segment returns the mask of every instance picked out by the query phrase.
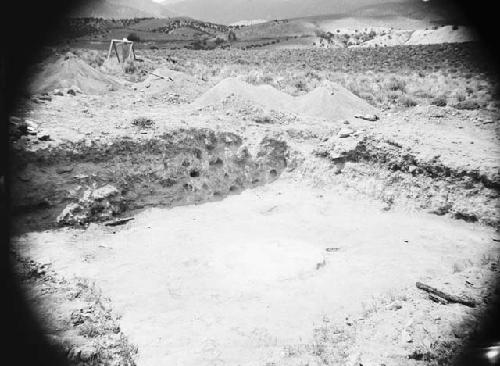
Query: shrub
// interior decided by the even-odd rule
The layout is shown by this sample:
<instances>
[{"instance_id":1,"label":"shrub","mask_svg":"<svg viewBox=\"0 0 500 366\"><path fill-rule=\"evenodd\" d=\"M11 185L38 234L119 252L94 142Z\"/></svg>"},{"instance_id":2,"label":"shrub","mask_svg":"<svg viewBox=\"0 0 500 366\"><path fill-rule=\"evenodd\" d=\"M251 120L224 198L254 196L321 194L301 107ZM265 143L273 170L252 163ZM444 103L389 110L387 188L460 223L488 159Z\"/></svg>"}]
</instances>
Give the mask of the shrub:
<instances>
[{"instance_id":1,"label":"shrub","mask_svg":"<svg viewBox=\"0 0 500 366\"><path fill-rule=\"evenodd\" d=\"M127 59L124 63L123 69L125 73L132 74L136 72L137 71L137 67L132 59Z\"/></svg>"},{"instance_id":2,"label":"shrub","mask_svg":"<svg viewBox=\"0 0 500 366\"><path fill-rule=\"evenodd\" d=\"M139 36L135 33L130 33L127 37L128 40L134 42L140 42L141 40Z\"/></svg>"},{"instance_id":3,"label":"shrub","mask_svg":"<svg viewBox=\"0 0 500 366\"><path fill-rule=\"evenodd\" d=\"M468 100L464 100L466 101L461 101L459 102L455 105L454 106L456 109L471 110L479 109L480 107L480 106L476 101Z\"/></svg>"},{"instance_id":4,"label":"shrub","mask_svg":"<svg viewBox=\"0 0 500 366\"><path fill-rule=\"evenodd\" d=\"M397 77L392 77L387 83L386 85L387 89L391 90L392 91L400 91L404 92L406 88L406 84L404 80L396 78Z\"/></svg>"},{"instance_id":5,"label":"shrub","mask_svg":"<svg viewBox=\"0 0 500 366\"><path fill-rule=\"evenodd\" d=\"M399 101L400 104L406 107L412 107L417 105L417 102L409 96L403 95L401 96L400 96L398 101Z\"/></svg>"},{"instance_id":6,"label":"shrub","mask_svg":"<svg viewBox=\"0 0 500 366\"><path fill-rule=\"evenodd\" d=\"M431 101L431 104L436 106L443 107L447 105L447 100L445 96L439 96L435 98Z\"/></svg>"}]
</instances>

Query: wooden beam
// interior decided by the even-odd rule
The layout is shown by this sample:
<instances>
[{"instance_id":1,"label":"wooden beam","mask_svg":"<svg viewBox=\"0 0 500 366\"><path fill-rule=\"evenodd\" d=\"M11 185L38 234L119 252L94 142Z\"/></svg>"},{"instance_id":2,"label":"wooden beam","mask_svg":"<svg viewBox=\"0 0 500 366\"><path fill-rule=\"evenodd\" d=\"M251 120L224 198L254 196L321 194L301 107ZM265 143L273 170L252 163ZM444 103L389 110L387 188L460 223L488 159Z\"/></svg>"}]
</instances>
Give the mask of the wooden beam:
<instances>
[{"instance_id":1,"label":"wooden beam","mask_svg":"<svg viewBox=\"0 0 500 366\"><path fill-rule=\"evenodd\" d=\"M115 43L113 43L113 45L116 55L117 58L119 63L121 63L118 53L118 51Z\"/></svg>"}]
</instances>

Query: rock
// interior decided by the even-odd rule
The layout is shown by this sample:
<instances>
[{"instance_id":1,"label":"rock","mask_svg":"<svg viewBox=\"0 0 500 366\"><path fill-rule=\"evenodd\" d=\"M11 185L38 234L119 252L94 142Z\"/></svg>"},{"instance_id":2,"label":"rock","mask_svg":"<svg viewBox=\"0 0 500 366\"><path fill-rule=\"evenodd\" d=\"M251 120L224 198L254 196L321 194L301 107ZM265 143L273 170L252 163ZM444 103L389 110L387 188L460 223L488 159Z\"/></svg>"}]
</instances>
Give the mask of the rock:
<instances>
[{"instance_id":1,"label":"rock","mask_svg":"<svg viewBox=\"0 0 500 366\"><path fill-rule=\"evenodd\" d=\"M74 225L78 224L81 225L85 223L87 216L84 209L80 204L76 203L71 203L66 206L62 212L58 216L55 221L60 225Z\"/></svg>"},{"instance_id":2,"label":"rock","mask_svg":"<svg viewBox=\"0 0 500 366\"><path fill-rule=\"evenodd\" d=\"M28 134L36 135L38 133L39 127L37 124L32 121L28 120L26 120L26 130Z\"/></svg>"},{"instance_id":3,"label":"rock","mask_svg":"<svg viewBox=\"0 0 500 366\"><path fill-rule=\"evenodd\" d=\"M18 177L21 181L25 182L29 182L31 179L31 178L27 173L23 173L23 174L18 175Z\"/></svg>"},{"instance_id":4,"label":"rock","mask_svg":"<svg viewBox=\"0 0 500 366\"><path fill-rule=\"evenodd\" d=\"M250 154L247 146L243 145L238 148L238 149L235 157L237 161L242 162L246 161L250 156Z\"/></svg>"},{"instance_id":5,"label":"rock","mask_svg":"<svg viewBox=\"0 0 500 366\"><path fill-rule=\"evenodd\" d=\"M38 95L38 100L45 101L52 101L52 97L48 95L40 95L39 97Z\"/></svg>"},{"instance_id":6,"label":"rock","mask_svg":"<svg viewBox=\"0 0 500 366\"><path fill-rule=\"evenodd\" d=\"M417 168L416 166L412 165L408 167L408 172L412 174L415 172L416 172Z\"/></svg>"},{"instance_id":7,"label":"rock","mask_svg":"<svg viewBox=\"0 0 500 366\"><path fill-rule=\"evenodd\" d=\"M28 126L27 129L27 133L31 135L37 135L38 133L38 131L37 130L33 128Z\"/></svg>"},{"instance_id":8,"label":"rock","mask_svg":"<svg viewBox=\"0 0 500 366\"><path fill-rule=\"evenodd\" d=\"M117 195L119 192L117 188L109 184L92 192L91 197L96 200L101 200Z\"/></svg>"},{"instance_id":9,"label":"rock","mask_svg":"<svg viewBox=\"0 0 500 366\"><path fill-rule=\"evenodd\" d=\"M399 302L395 301L396 302L392 302L392 303L387 305L386 308L388 310L398 310L402 308L402 306Z\"/></svg>"},{"instance_id":10,"label":"rock","mask_svg":"<svg viewBox=\"0 0 500 366\"><path fill-rule=\"evenodd\" d=\"M345 138L350 136L355 132L351 129L347 128L343 128L338 132L337 136L340 138Z\"/></svg>"},{"instance_id":11,"label":"rock","mask_svg":"<svg viewBox=\"0 0 500 366\"><path fill-rule=\"evenodd\" d=\"M71 88L70 88L65 92L70 95L76 96L76 91Z\"/></svg>"},{"instance_id":12,"label":"rock","mask_svg":"<svg viewBox=\"0 0 500 366\"><path fill-rule=\"evenodd\" d=\"M84 362L87 362L92 360L96 358L98 352L96 348L92 346L84 346L80 348L79 359Z\"/></svg>"},{"instance_id":13,"label":"rock","mask_svg":"<svg viewBox=\"0 0 500 366\"><path fill-rule=\"evenodd\" d=\"M404 329L401 333L401 341L404 343L409 343L413 342L413 340L409 333L405 330Z\"/></svg>"},{"instance_id":14,"label":"rock","mask_svg":"<svg viewBox=\"0 0 500 366\"><path fill-rule=\"evenodd\" d=\"M38 140L43 141L50 141L51 139L49 134L47 133L40 133L42 134L38 134Z\"/></svg>"},{"instance_id":15,"label":"rock","mask_svg":"<svg viewBox=\"0 0 500 366\"><path fill-rule=\"evenodd\" d=\"M59 89L55 89L53 92L53 94L58 96L62 96L64 95L63 91Z\"/></svg>"},{"instance_id":16,"label":"rock","mask_svg":"<svg viewBox=\"0 0 500 366\"><path fill-rule=\"evenodd\" d=\"M28 127L27 123L21 120L20 118L11 116L9 119L9 135L12 140L16 140L22 136L28 133Z\"/></svg>"},{"instance_id":17,"label":"rock","mask_svg":"<svg viewBox=\"0 0 500 366\"><path fill-rule=\"evenodd\" d=\"M380 118L376 115L372 114L360 115L359 114L354 116L356 118L365 120L370 121L376 121Z\"/></svg>"},{"instance_id":18,"label":"rock","mask_svg":"<svg viewBox=\"0 0 500 366\"><path fill-rule=\"evenodd\" d=\"M362 143L363 139L359 137L350 136L341 138L341 137L336 136L330 138L325 142L321 143L313 152L317 156L328 158L335 165L335 173L340 173L345 166L346 161L352 160L356 160L363 147Z\"/></svg>"},{"instance_id":19,"label":"rock","mask_svg":"<svg viewBox=\"0 0 500 366\"><path fill-rule=\"evenodd\" d=\"M72 85L70 89L76 93L77 93L81 94L82 92L82 91L78 86L74 85Z\"/></svg>"},{"instance_id":20,"label":"rock","mask_svg":"<svg viewBox=\"0 0 500 366\"><path fill-rule=\"evenodd\" d=\"M60 174L72 172L73 168L72 166L62 166L57 168L56 169L56 173Z\"/></svg>"},{"instance_id":21,"label":"rock","mask_svg":"<svg viewBox=\"0 0 500 366\"><path fill-rule=\"evenodd\" d=\"M70 349L67 356L70 361L79 361L80 354L81 352L80 348L76 347L74 347Z\"/></svg>"},{"instance_id":22,"label":"rock","mask_svg":"<svg viewBox=\"0 0 500 366\"><path fill-rule=\"evenodd\" d=\"M110 219L122 211L121 195L117 188L111 185L107 185L98 189L88 189L83 192L78 202L73 202L66 206L56 220L59 225L64 226L84 226L91 222L105 221Z\"/></svg>"},{"instance_id":23,"label":"rock","mask_svg":"<svg viewBox=\"0 0 500 366\"><path fill-rule=\"evenodd\" d=\"M472 110L479 109L480 107L480 105L476 102L471 100L467 100L465 101L459 102L453 106L454 108L464 110Z\"/></svg>"}]
</instances>

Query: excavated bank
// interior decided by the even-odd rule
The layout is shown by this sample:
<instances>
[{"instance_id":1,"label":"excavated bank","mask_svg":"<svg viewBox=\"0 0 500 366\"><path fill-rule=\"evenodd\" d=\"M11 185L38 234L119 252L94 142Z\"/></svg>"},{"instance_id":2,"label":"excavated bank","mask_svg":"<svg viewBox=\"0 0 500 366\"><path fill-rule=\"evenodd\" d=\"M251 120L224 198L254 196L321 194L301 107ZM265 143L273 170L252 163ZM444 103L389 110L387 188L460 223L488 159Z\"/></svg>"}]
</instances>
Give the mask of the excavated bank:
<instances>
[{"instance_id":1,"label":"excavated bank","mask_svg":"<svg viewBox=\"0 0 500 366\"><path fill-rule=\"evenodd\" d=\"M175 130L153 138L143 140L121 139L105 142L85 142L67 143L43 150L29 151L14 151L15 163L12 167L12 208L14 213L29 214L44 211L39 227L51 226L57 221L63 225L84 225L94 221L104 221L130 210L154 206L170 206L201 203L222 198L230 194L238 193L247 188L258 186L276 180L287 165L288 145L278 138L267 136L250 145L245 144L242 138L234 133L218 132L205 128Z\"/></svg>"},{"instance_id":2,"label":"excavated bank","mask_svg":"<svg viewBox=\"0 0 500 366\"><path fill-rule=\"evenodd\" d=\"M339 177L327 175L323 172L317 177L321 180L327 179L332 184L346 184L387 203L389 207L396 203L425 210L440 216L447 215L453 218L473 222L480 222L489 226L498 226L498 209L500 205L500 180L499 171L493 166L474 167L468 166L451 166L441 159L439 155L426 156L405 148L394 141L377 138L371 135L345 138L332 137L321 143L312 152L321 160L326 159L333 167L332 171L337 173L344 168L347 162L354 164ZM321 169L321 163L310 162L303 173L315 175L311 170Z\"/></svg>"}]
</instances>

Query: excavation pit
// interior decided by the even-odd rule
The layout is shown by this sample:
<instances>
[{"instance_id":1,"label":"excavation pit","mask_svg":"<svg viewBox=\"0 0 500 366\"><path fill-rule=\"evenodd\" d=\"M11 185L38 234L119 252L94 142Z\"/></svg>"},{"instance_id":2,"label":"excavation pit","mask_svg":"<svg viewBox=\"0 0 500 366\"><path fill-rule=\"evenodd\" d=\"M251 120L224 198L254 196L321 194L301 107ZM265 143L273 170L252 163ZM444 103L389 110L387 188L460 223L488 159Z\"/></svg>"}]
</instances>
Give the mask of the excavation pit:
<instances>
[{"instance_id":1,"label":"excavation pit","mask_svg":"<svg viewBox=\"0 0 500 366\"><path fill-rule=\"evenodd\" d=\"M492 240L493 231L430 215L381 210L380 205L364 203L339 196L337 192L303 185L283 176L274 182L233 195L217 202L168 208L149 208L136 215L135 219L118 228L95 225L85 231L61 229L23 235L16 239L16 250L24 256L49 264L61 275L83 277L95 282L111 300L116 311L122 315L121 327L138 349L137 361L141 366L180 362L184 365L243 364L254 365L281 360L283 349L295 349L297 344L312 345L319 340L313 335L326 318L333 324L344 324L346 317L356 319L368 316L372 299L380 298L384 305L405 297L404 308L390 317L405 323L415 303L426 309L433 304L414 289L415 281L431 278L446 278L449 288L461 288L461 279L452 276L453 266L463 258L470 258L472 268L479 268L485 256L499 254ZM383 334L400 331L400 326L392 321L376 329ZM286 361L304 360L307 352L297 352ZM452 321L444 316L440 324L447 326Z\"/></svg>"}]
</instances>

